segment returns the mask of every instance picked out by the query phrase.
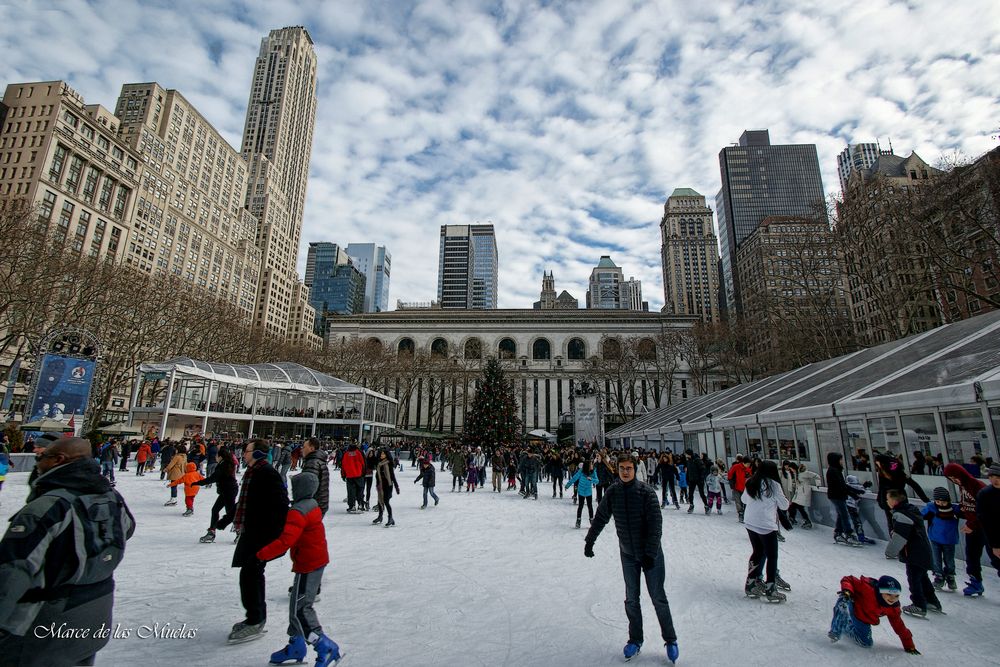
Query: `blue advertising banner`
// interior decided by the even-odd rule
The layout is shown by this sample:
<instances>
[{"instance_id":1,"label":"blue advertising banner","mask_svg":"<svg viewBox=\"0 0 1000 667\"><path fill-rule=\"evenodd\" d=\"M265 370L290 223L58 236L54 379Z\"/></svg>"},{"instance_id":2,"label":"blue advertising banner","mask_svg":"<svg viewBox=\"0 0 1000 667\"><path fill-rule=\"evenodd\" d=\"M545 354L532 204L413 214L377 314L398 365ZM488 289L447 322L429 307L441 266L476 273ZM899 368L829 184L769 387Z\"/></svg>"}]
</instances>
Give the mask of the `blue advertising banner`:
<instances>
[{"instance_id":1,"label":"blue advertising banner","mask_svg":"<svg viewBox=\"0 0 1000 667\"><path fill-rule=\"evenodd\" d=\"M29 413L29 421L49 418L68 423L75 413L77 425L81 422L87 406L95 371L95 361L54 354L46 354L43 358L36 391Z\"/></svg>"}]
</instances>

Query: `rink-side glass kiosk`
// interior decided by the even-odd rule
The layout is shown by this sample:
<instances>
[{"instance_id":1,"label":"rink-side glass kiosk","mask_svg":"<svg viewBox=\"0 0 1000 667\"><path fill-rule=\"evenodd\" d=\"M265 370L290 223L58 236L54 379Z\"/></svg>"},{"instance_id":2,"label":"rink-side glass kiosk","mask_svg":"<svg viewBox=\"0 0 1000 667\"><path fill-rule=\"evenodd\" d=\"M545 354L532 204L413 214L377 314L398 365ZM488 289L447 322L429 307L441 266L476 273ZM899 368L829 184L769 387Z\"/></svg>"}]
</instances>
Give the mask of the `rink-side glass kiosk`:
<instances>
[{"instance_id":1,"label":"rink-side glass kiosk","mask_svg":"<svg viewBox=\"0 0 1000 667\"><path fill-rule=\"evenodd\" d=\"M972 466L974 456L997 459L1000 434L1000 310L853 353L819 362L778 375L700 396L650 412L608 433L612 445L661 449L668 438L676 451L679 445L731 463L738 453L777 461L791 459L824 476L828 451L843 453L846 473L856 475L862 482L873 480L875 455L886 453L902 458L907 469L928 493L936 486L948 486L940 469L951 461Z\"/></svg>"},{"instance_id":2,"label":"rink-side glass kiosk","mask_svg":"<svg viewBox=\"0 0 1000 667\"><path fill-rule=\"evenodd\" d=\"M301 439L312 436L337 440L349 439L374 441L382 432L395 426L397 401L381 393L355 385L298 364L288 362L240 365L176 358L160 363L143 363L134 384L130 409L130 423L148 437L154 435L175 439L203 434L218 437L270 437L282 439Z\"/></svg>"}]
</instances>

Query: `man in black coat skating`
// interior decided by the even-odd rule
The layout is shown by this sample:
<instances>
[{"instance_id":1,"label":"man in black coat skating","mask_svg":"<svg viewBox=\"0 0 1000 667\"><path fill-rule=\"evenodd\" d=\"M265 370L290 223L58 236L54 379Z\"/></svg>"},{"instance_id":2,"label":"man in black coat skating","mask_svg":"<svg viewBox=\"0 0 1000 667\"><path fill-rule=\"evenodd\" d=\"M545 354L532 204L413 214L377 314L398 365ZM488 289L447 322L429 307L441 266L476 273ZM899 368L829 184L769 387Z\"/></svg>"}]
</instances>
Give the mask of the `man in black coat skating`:
<instances>
[{"instance_id":1,"label":"man in black coat skating","mask_svg":"<svg viewBox=\"0 0 1000 667\"><path fill-rule=\"evenodd\" d=\"M639 597L641 573L645 573L646 586L656 611L668 657L672 662L677 660L677 639L665 590L665 561L661 545L662 533L662 517L656 490L651 486L635 479L635 462L629 456L622 456L618 461L618 480L609 487L599 504L594 519L586 537L584 553L587 558L594 557L593 544L613 515L615 522L626 589L625 609L629 624L629 638L623 652L628 660L638 653L643 641L642 615Z\"/></svg>"},{"instance_id":2,"label":"man in black coat skating","mask_svg":"<svg viewBox=\"0 0 1000 667\"><path fill-rule=\"evenodd\" d=\"M269 446L265 440L257 439L247 444L243 454L247 467L242 481L234 525L239 535L231 566L240 568L239 578L240 582L241 602L246 610L246 619L234 625L229 637L229 643L240 643L261 637L266 619L265 580L264 572L266 563L259 560L255 554L282 534L288 508L288 496L280 475L267 461Z\"/></svg>"}]
</instances>

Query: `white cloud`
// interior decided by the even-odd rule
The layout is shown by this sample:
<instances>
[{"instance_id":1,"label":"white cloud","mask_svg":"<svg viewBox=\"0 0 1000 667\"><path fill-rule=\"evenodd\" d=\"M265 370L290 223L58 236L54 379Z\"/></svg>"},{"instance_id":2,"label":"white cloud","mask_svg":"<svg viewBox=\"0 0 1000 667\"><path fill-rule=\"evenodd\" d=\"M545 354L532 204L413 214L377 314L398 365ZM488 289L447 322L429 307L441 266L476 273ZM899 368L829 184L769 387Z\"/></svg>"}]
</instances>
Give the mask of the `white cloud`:
<instances>
[{"instance_id":1,"label":"white cloud","mask_svg":"<svg viewBox=\"0 0 1000 667\"><path fill-rule=\"evenodd\" d=\"M1000 37L1000 5L991 0L956 3L833 0L694 3L597 1L584 3L437 1L379 3L263 1L182 3L66 0L50 8L34 3L0 6L0 38L7 47L0 65L0 83L63 78L91 101L113 107L122 83L153 80L180 91L237 148L258 41L272 28L305 24L314 38L319 58L319 109L302 241L384 242L393 254L392 298L424 300L435 296L438 225L492 220L498 229L502 307L527 307L537 297L542 269L555 270L558 289L567 289L583 302L589 270L604 253L644 283L644 297L657 309L662 303L658 224L665 196L676 187L693 187L713 202L719 186L717 153L748 128L768 127L773 143L816 143L827 191L838 188L835 157L845 143L891 138L897 153L917 149L929 162L955 149L974 156L994 146L1000 118Z\"/></svg>"}]
</instances>

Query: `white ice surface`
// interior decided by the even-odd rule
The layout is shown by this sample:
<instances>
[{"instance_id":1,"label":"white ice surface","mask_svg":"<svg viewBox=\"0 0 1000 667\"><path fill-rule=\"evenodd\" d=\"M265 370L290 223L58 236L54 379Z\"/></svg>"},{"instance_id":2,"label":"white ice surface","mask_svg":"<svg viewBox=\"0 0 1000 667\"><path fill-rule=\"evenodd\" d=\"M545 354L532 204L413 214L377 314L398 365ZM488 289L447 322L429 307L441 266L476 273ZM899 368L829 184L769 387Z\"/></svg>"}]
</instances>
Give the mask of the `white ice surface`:
<instances>
[{"instance_id":1,"label":"white ice surface","mask_svg":"<svg viewBox=\"0 0 1000 667\"><path fill-rule=\"evenodd\" d=\"M331 559L316 608L324 629L347 653L347 667L393 665L508 666L541 665L618 665L627 635L623 584L613 522L598 539L593 560L583 557L586 511L581 531L573 528L575 513L570 498L552 500L551 485L540 484L540 500L523 500L514 492L451 493L449 473L438 473L440 505L420 512L421 490L407 461L399 476L402 494L392 499L397 527L371 526L373 513L346 515L344 484L331 468L331 511L325 520ZM884 559L882 544L857 550L832 544L831 529L794 530L780 549L780 571L793 589L781 606L745 598L742 591L750 545L731 505L723 505L724 516L704 516L699 504L693 516L669 508L663 511L667 585L683 665L1000 665L1000 581L986 569L987 596L973 600L947 593L940 595L947 615L922 620L905 617L923 657L907 656L886 621L874 628L875 648L867 651L846 640L831 645L825 634L841 576L890 574L906 582L902 564ZM286 556L267 565L268 632L261 640L231 647L224 642L233 623L243 619L236 569L230 568L233 533L221 532L215 544L200 544L216 494L213 487L199 493L194 517L182 518L183 497L175 507L163 507L169 493L155 472L138 479L132 470L118 476L118 487L139 523L118 572L114 623L133 630L132 638L112 640L98 656L98 665L266 665L270 653L285 645L290 561ZM655 615L644 589L645 647L631 665L666 664ZM27 473L11 473L0 495L0 516L5 520L24 503ZM139 628L157 623L197 630L194 639L140 639Z\"/></svg>"}]
</instances>

